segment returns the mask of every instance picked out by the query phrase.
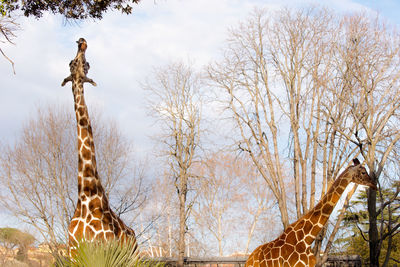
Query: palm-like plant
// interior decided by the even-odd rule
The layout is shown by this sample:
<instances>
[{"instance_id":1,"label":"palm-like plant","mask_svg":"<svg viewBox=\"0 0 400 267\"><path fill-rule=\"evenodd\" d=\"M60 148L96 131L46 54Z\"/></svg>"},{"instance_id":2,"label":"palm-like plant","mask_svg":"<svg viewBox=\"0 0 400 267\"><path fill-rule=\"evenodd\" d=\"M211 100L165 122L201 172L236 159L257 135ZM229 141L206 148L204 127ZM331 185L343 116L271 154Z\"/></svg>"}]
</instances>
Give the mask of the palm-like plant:
<instances>
[{"instance_id":1,"label":"palm-like plant","mask_svg":"<svg viewBox=\"0 0 400 267\"><path fill-rule=\"evenodd\" d=\"M74 257L59 257L56 261L55 266L60 267L146 267L155 265L160 266L160 264L152 262L153 261L143 258L138 251L136 241L128 238L126 241L112 240L106 242L102 241L96 241L90 242L84 241L80 241L72 253Z\"/></svg>"}]
</instances>

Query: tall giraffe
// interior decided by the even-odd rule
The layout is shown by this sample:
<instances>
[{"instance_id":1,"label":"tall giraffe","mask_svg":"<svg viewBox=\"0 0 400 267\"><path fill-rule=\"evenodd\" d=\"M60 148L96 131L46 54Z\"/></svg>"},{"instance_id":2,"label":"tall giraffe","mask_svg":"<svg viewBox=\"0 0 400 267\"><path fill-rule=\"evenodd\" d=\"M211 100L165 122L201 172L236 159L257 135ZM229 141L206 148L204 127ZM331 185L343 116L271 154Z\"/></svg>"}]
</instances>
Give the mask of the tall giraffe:
<instances>
[{"instance_id":1,"label":"tall giraffe","mask_svg":"<svg viewBox=\"0 0 400 267\"><path fill-rule=\"evenodd\" d=\"M290 267L315 266L316 260L311 250L311 245L320 231L326 223L335 206L339 200L341 195L344 191L350 182L368 186L375 190L377 190L376 183L368 174L365 168L361 166L358 159L353 159L354 165L350 166L340 174L331 186L326 194L316 206L301 218L292 224L275 240L260 246L254 250L247 260L245 267Z\"/></svg>"},{"instance_id":2,"label":"tall giraffe","mask_svg":"<svg viewBox=\"0 0 400 267\"><path fill-rule=\"evenodd\" d=\"M73 248L79 240L100 240L121 239L125 240L128 237L135 239L135 234L133 230L124 224L120 218L111 210L108 199L102 186L99 177L96 165L95 150L92 131L87 108L84 98L84 90L83 83L88 82L95 86L95 82L86 76L90 67L85 58L85 52L87 48L87 42L83 37L77 41L78 45L78 51L76 57L69 63L71 75L64 79L62 86L71 80L75 106L74 104L77 122L78 144L78 200L75 212L68 227L69 237L69 247Z\"/></svg>"}]
</instances>

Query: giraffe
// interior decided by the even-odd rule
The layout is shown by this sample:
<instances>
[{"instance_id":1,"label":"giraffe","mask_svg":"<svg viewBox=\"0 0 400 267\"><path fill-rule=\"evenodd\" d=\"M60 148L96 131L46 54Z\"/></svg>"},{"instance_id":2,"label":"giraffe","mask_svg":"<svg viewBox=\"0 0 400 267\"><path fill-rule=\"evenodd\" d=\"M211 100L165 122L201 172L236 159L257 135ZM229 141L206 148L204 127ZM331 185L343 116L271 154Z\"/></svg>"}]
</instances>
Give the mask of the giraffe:
<instances>
[{"instance_id":1,"label":"giraffe","mask_svg":"<svg viewBox=\"0 0 400 267\"><path fill-rule=\"evenodd\" d=\"M122 220L111 210L108 199L101 184L96 165L95 150L91 125L89 118L88 111L84 98L84 89L83 85L86 81L96 87L96 82L86 76L90 67L89 63L85 60L85 52L87 48L87 42L83 37L77 41L78 45L78 51L76 56L69 64L71 73L62 83L62 87L71 80L75 106L74 107L76 115L78 139L78 200L75 212L70 222L68 230L69 238L69 249L74 248L80 240L89 240L87 241L117 239L126 240L128 236L135 241L135 234L133 230L124 224ZM137 249L135 244L135 250Z\"/></svg>"},{"instance_id":2,"label":"giraffe","mask_svg":"<svg viewBox=\"0 0 400 267\"><path fill-rule=\"evenodd\" d=\"M326 223L340 197L350 182L368 186L377 191L376 183L368 174L365 168L360 163L356 157L353 161L355 164L350 166L340 174L338 178L334 181L325 195L315 207L298 220L285 229L283 233L275 240L260 246L253 251L246 262L245 267L295 267L308 266L315 267L316 259L311 250L311 245L320 231Z\"/></svg>"}]
</instances>

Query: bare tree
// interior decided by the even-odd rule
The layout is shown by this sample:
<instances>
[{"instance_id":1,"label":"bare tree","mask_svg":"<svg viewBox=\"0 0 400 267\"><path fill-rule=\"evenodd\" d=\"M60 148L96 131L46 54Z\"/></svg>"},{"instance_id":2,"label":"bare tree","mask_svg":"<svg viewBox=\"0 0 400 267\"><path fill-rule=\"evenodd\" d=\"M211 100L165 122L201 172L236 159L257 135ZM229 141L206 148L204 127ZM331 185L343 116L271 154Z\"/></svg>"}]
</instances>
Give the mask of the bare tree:
<instances>
[{"instance_id":1,"label":"bare tree","mask_svg":"<svg viewBox=\"0 0 400 267\"><path fill-rule=\"evenodd\" d=\"M157 137L163 147L162 155L166 157L168 164L168 168L171 181L175 186L179 201L179 227L178 256L178 266L183 266L183 262L185 253L185 235L187 231L187 220L191 210L192 203L187 201L190 180L195 176L192 171L193 164L199 157L199 149L201 133L201 100L199 92L200 86L200 80L191 67L182 63L174 63L155 70L152 79L147 81L143 86L151 94L149 98L150 109L155 117L159 119L161 132Z\"/></svg>"},{"instance_id":2,"label":"bare tree","mask_svg":"<svg viewBox=\"0 0 400 267\"><path fill-rule=\"evenodd\" d=\"M350 114L355 123L355 128L343 135L354 143L365 160L371 175L382 187L383 183L381 178L385 169L397 156L394 150L399 143L400 137L399 119L400 111L400 65L399 46L400 36L398 32L387 27L379 17L373 18L360 14L342 18L342 34L337 46L339 53L339 69L343 83L347 86L349 93L345 103L351 110ZM379 266L380 249L383 240L386 236L382 230L383 225L379 226L377 218L379 211L383 212L383 207L378 207L376 191L368 190L369 239L370 257L370 266Z\"/></svg>"},{"instance_id":3,"label":"bare tree","mask_svg":"<svg viewBox=\"0 0 400 267\"><path fill-rule=\"evenodd\" d=\"M238 157L231 153L227 152L215 152L209 154L196 169L198 169L198 174L203 178L198 181L199 185L196 186L199 193L193 211L193 216L198 234L200 233L204 235L205 243L211 253L216 251L219 256L227 256L227 251L247 254L251 242L254 236L254 231L260 223L261 219L267 220L268 208L272 208L274 201L271 200L272 196L270 191L261 179L255 180L249 183L249 177L259 176L253 164L249 160ZM247 240L243 243L243 234L247 235ZM210 242L211 235L216 242ZM238 244L234 243L238 240Z\"/></svg>"},{"instance_id":4,"label":"bare tree","mask_svg":"<svg viewBox=\"0 0 400 267\"><path fill-rule=\"evenodd\" d=\"M154 256L165 257L176 257L177 253L178 241L177 237L179 232L179 201L174 196L176 189L170 178L169 171L165 170L160 174L157 173L158 178L154 178L153 185L152 194L143 214L152 213L147 217L156 217L155 223L151 233L149 233L149 238L147 238L147 249L152 257Z\"/></svg>"},{"instance_id":5,"label":"bare tree","mask_svg":"<svg viewBox=\"0 0 400 267\"><path fill-rule=\"evenodd\" d=\"M65 241L68 224L73 214L76 201L77 181L76 132L73 114L67 111L67 109L54 106L39 108L36 114L23 126L21 134L17 138L14 146L8 145L1 146L0 169L0 183L2 187L0 201L1 206L18 219L34 228L50 246L53 253L57 253L58 243ZM114 177L104 184L110 194L110 198L114 206L131 207L137 205L131 203L139 199L127 197L122 199L114 195L118 188L126 187L121 193L136 195L143 177L131 172L134 164L129 149L129 142L123 139L116 128L110 129L111 124L99 119L96 124L95 139L98 144L99 171L101 177L113 176ZM128 211L119 209L120 213ZM107 146L110 142L115 145Z\"/></svg>"},{"instance_id":6,"label":"bare tree","mask_svg":"<svg viewBox=\"0 0 400 267\"><path fill-rule=\"evenodd\" d=\"M261 242L265 242L274 238L278 232L279 228L274 227L278 224L279 219L274 216L277 211L274 207L276 202L271 191L261 177L250 182L249 181L249 177L258 177L259 173L253 164L247 159L240 159L239 164L243 173L240 177L242 197L236 211L240 217L238 221L247 235L247 239L244 248L241 248L244 254L248 254L251 246L254 247L258 246ZM283 179L287 182L286 189L288 194L292 194L294 187L289 185L293 182L286 177ZM265 226L268 226L268 231L265 231Z\"/></svg>"},{"instance_id":7,"label":"bare tree","mask_svg":"<svg viewBox=\"0 0 400 267\"><path fill-rule=\"evenodd\" d=\"M282 225L285 229L289 224L289 205L285 177L292 177L295 189L295 213L293 217L298 218L314 206L317 200L317 188L323 196L330 183L349 159L357 154L356 148L341 132L349 133L356 127L350 116L350 109L345 103L340 101L349 95L348 91L337 87L339 81L335 78L336 64L334 56L336 52L334 44L339 36L338 25L335 15L326 10L318 8L308 8L298 10L284 9L272 14L256 9L248 20L231 30L223 60L213 64L208 69L208 76L222 92L220 98L238 132L235 145L251 159L271 190L278 204ZM326 230L315 242L315 255L319 255ZM286 170L288 165L292 166L292 171Z\"/></svg>"},{"instance_id":8,"label":"bare tree","mask_svg":"<svg viewBox=\"0 0 400 267\"><path fill-rule=\"evenodd\" d=\"M237 213L234 212L241 197L241 184L239 179L241 174L241 164L236 164L235 159L231 156L220 153L212 153L202 163L198 168L197 173L203 178L198 180L199 185L197 185L199 196L196 200L196 204L193 210L193 216L197 226L203 230L200 232L210 234L214 238L216 242L211 242L216 244L217 252L219 256L224 256L224 251L226 243L231 243L230 239L235 231L235 225L238 220Z\"/></svg>"}]
</instances>

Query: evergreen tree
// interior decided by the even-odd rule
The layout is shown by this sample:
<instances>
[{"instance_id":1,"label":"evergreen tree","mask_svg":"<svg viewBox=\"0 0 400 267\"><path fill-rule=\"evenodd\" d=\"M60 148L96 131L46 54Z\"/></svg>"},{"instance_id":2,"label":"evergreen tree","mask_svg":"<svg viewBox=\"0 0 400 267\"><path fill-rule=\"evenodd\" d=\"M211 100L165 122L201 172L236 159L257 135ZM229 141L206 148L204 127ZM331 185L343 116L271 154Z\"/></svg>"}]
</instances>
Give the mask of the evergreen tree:
<instances>
[{"instance_id":1,"label":"evergreen tree","mask_svg":"<svg viewBox=\"0 0 400 267\"><path fill-rule=\"evenodd\" d=\"M400 261L400 202L399 191L400 183L396 181L392 186L377 193L377 201L380 205L378 212L379 246L380 251L379 266L392 266ZM360 255L364 266L369 266L369 251L368 238L369 221L367 207L367 193L362 191L355 200L352 201L343 221L344 237L336 239L336 244L341 247L344 253Z\"/></svg>"}]
</instances>

